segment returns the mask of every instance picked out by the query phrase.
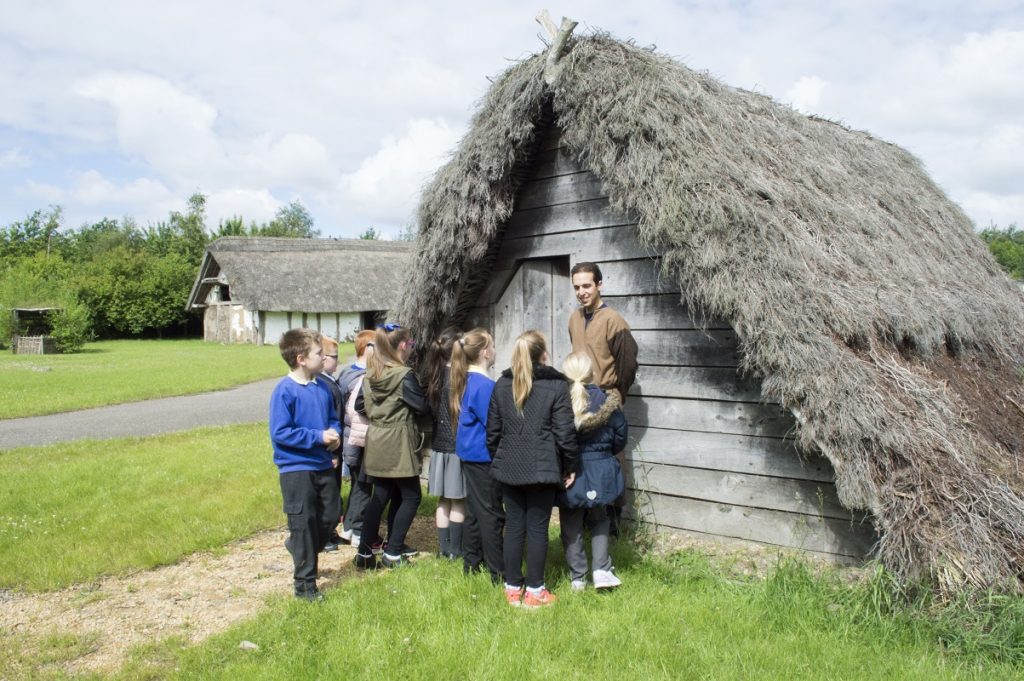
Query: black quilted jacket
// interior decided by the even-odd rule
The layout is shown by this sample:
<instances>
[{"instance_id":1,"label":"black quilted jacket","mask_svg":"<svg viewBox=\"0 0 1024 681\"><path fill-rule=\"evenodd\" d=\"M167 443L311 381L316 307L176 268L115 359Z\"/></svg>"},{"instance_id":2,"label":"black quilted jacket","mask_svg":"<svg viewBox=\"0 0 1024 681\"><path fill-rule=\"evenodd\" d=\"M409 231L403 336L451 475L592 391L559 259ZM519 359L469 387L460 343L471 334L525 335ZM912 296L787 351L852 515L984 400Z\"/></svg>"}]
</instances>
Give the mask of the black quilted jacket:
<instances>
[{"instance_id":1,"label":"black quilted jacket","mask_svg":"<svg viewBox=\"0 0 1024 681\"><path fill-rule=\"evenodd\" d=\"M552 368L542 365L534 365L533 384L524 406L523 415L518 414L513 397L511 370L505 370L495 385L488 411L487 430L487 445L492 457L491 472L495 479L506 484L518 486L533 484L561 484L564 475L578 471L578 448L568 384L564 375Z\"/></svg>"}]
</instances>

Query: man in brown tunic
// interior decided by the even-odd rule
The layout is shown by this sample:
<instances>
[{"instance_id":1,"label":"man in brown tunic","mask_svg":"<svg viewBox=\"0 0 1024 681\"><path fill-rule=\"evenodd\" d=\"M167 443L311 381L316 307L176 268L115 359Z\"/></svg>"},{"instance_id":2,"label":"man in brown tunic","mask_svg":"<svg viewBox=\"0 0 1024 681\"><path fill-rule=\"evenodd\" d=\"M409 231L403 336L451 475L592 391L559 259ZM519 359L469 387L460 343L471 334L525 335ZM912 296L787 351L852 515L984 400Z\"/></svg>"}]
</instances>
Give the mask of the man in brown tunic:
<instances>
[{"instance_id":1,"label":"man in brown tunic","mask_svg":"<svg viewBox=\"0 0 1024 681\"><path fill-rule=\"evenodd\" d=\"M601 271L597 264L589 262L579 262L571 269L571 280L576 297L581 307L570 316L568 327L573 352L586 352L592 360L594 373L593 382L605 390L617 389L624 403L629 388L634 382L637 370L637 345L629 326L620 314L603 302L601 292L603 283Z\"/></svg>"}]
</instances>

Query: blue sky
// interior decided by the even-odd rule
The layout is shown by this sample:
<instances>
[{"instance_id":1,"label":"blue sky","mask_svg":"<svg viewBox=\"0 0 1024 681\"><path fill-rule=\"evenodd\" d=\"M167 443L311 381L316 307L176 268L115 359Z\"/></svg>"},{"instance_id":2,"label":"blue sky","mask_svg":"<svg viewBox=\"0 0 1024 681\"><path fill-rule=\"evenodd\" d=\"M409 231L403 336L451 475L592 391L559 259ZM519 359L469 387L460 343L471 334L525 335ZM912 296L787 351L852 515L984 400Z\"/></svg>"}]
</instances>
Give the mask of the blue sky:
<instances>
[{"instance_id":1,"label":"blue sky","mask_svg":"<svg viewBox=\"0 0 1024 681\"><path fill-rule=\"evenodd\" d=\"M392 236L412 221L420 187L456 145L489 81L511 63L542 48L534 8L511 2L292 2L0 2L0 225L52 204L63 206L66 226L129 214L145 225L183 208L189 193L207 193L211 225L233 215L264 221L288 201L301 200L326 236L354 236L371 225ZM581 22L577 32L601 29L658 49L733 86L756 90L805 112L819 114L908 148L979 227L1024 221L1024 3L995 1L906 3L870 1L615 2L548 4L556 20L563 13Z\"/></svg>"}]
</instances>

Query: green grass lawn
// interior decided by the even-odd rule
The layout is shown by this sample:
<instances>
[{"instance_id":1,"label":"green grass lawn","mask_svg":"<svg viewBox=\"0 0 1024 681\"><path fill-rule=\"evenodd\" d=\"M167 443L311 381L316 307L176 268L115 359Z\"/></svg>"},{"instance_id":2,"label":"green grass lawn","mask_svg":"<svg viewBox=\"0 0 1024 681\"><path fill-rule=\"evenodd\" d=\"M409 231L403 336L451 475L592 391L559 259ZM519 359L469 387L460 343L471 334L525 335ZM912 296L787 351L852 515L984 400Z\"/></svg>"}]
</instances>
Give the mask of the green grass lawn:
<instances>
[{"instance_id":1,"label":"green grass lawn","mask_svg":"<svg viewBox=\"0 0 1024 681\"><path fill-rule=\"evenodd\" d=\"M259 530L282 525L277 471L273 464L266 423L194 430L155 437L76 442L0 452L0 588L50 590L108 575L174 562L186 554L216 547Z\"/></svg>"},{"instance_id":2,"label":"green grass lawn","mask_svg":"<svg viewBox=\"0 0 1024 681\"><path fill-rule=\"evenodd\" d=\"M275 346L223 345L195 340L118 340L87 344L83 352L65 355L16 355L0 353L0 419L53 413L159 397L188 394L221 389L261 379L282 375L288 371ZM340 349L342 360L352 354L352 344L343 344Z\"/></svg>"},{"instance_id":3,"label":"green grass lawn","mask_svg":"<svg viewBox=\"0 0 1024 681\"><path fill-rule=\"evenodd\" d=\"M1024 669L1024 599L1007 597L939 609L925 598L900 606L885 575L851 584L832 571L816 574L801 562L784 559L766 580L740 576L692 550L665 558L640 556L625 540L615 546L615 562L625 585L611 594L571 593L554 527L547 579L561 599L553 608L532 612L511 609L486 577L464 578L458 565L422 557L413 567L343 582L318 605L277 596L256 616L197 646L184 645L180 639L157 640L133 653L118 679L201 678L630 679L959 679L1020 678ZM45 590L89 581L99 576L155 566L281 524L276 471L271 463L265 424L249 424L137 439L75 443L0 452L0 588ZM34 678L62 678L58 664L89 652L89 636L54 634L38 645L19 640L17 632L0 632L0 673L31 670ZM239 650L241 640L256 642L259 650ZM434 500L426 497L422 513L429 513Z\"/></svg>"},{"instance_id":4,"label":"green grass lawn","mask_svg":"<svg viewBox=\"0 0 1024 681\"><path fill-rule=\"evenodd\" d=\"M957 642L937 621L913 610L893 612L879 607L878 580L850 586L831 574L816 576L801 562L782 562L766 580L735 577L711 565L700 553L686 552L667 558L641 558L620 547L615 558L625 585L613 593L572 593L560 564L561 554L553 541L548 576L561 599L552 607L532 612L510 608L486 576L464 578L458 565L427 559L409 568L346 582L328 593L326 601L315 605L277 597L263 613L195 647L174 638L138 649L116 678L249 679L576 679L620 681L624 679L1005 679L1021 677L1021 651L987 644L972 647L962 641L994 641L977 635ZM256 643L258 650L239 649L242 640ZM1012 622L1019 627L1024 617L1018 607ZM78 641L64 646L73 654Z\"/></svg>"}]
</instances>

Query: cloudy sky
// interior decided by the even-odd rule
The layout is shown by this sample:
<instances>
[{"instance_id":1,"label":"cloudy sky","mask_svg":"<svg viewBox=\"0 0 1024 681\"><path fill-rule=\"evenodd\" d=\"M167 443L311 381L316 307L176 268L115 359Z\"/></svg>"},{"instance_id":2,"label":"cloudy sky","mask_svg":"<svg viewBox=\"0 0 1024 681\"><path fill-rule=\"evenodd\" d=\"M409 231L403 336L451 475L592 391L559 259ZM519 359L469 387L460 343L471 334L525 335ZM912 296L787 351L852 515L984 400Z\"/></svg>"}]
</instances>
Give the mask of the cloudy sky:
<instances>
[{"instance_id":1,"label":"cloudy sky","mask_svg":"<svg viewBox=\"0 0 1024 681\"><path fill-rule=\"evenodd\" d=\"M163 2L0 1L0 226L53 204L63 206L66 226L129 214L145 225L184 207L187 196L198 190L209 196L210 226L231 215L263 221L289 201L300 200L326 236L354 236L371 225L393 236L413 218L419 188L456 145L489 81L511 63L541 49L535 7L516 2ZM581 22L577 33L600 29L656 48L731 85L763 92L804 112L819 114L900 144L918 156L935 179L981 227L1024 222L1024 2L991 0L910 2L790 0L731 2L611 1L547 5L556 19L563 13Z\"/></svg>"}]
</instances>

